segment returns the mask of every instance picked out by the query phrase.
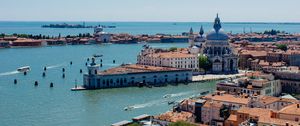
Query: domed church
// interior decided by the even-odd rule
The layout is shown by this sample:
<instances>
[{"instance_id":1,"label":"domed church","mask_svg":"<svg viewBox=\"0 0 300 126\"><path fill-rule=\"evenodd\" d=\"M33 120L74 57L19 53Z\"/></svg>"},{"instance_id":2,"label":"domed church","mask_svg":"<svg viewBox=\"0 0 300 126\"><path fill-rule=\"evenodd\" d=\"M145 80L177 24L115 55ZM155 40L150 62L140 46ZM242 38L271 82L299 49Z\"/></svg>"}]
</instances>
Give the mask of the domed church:
<instances>
[{"instance_id":1,"label":"domed church","mask_svg":"<svg viewBox=\"0 0 300 126\"><path fill-rule=\"evenodd\" d=\"M234 54L230 45L228 41L229 39L228 35L224 32L222 28L220 19L217 13L213 27L213 30L206 35L206 40L202 47L201 52L202 54L206 55L211 62L212 64L212 68L210 72L213 73L226 73L224 74L231 73L237 73L238 71L238 59L237 55Z\"/></svg>"}]
</instances>

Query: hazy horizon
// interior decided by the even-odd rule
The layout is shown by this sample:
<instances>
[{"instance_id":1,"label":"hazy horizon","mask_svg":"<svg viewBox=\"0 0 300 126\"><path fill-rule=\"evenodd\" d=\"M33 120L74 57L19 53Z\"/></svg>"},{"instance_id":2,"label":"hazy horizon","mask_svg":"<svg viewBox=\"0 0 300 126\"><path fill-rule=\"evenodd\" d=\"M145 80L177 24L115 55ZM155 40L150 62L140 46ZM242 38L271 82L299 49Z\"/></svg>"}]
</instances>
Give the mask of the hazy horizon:
<instances>
[{"instance_id":1,"label":"hazy horizon","mask_svg":"<svg viewBox=\"0 0 300 126\"><path fill-rule=\"evenodd\" d=\"M287 0L283 1L265 0L264 1L258 0L253 0L249 1L243 0L218 1L204 0L189 0L185 1L179 0L125 0L87 0L83 1L79 0L31 0L22 1L16 0L1 0L2 6L0 9L1 13L0 21L37 21L70 22L80 22L84 21L89 22L211 22L215 19L216 13L219 13L222 22L245 22L292 23L300 23L300 16L299 9L300 1L298 0Z\"/></svg>"}]
</instances>

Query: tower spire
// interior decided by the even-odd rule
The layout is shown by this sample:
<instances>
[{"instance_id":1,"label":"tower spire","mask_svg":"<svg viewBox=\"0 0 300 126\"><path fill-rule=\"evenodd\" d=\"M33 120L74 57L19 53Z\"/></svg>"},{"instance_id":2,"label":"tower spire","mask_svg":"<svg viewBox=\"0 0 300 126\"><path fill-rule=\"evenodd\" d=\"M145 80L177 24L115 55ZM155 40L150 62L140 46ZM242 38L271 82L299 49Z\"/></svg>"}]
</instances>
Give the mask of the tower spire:
<instances>
[{"instance_id":1,"label":"tower spire","mask_svg":"<svg viewBox=\"0 0 300 126\"><path fill-rule=\"evenodd\" d=\"M200 32L199 33L201 37L202 37L204 33L203 26L201 24Z\"/></svg>"},{"instance_id":2,"label":"tower spire","mask_svg":"<svg viewBox=\"0 0 300 126\"><path fill-rule=\"evenodd\" d=\"M218 13L217 12L217 17L215 19L214 26L213 26L216 32L217 32L222 28L219 16L218 17Z\"/></svg>"},{"instance_id":3,"label":"tower spire","mask_svg":"<svg viewBox=\"0 0 300 126\"><path fill-rule=\"evenodd\" d=\"M193 34L193 30L191 26L190 30L190 34Z\"/></svg>"}]
</instances>

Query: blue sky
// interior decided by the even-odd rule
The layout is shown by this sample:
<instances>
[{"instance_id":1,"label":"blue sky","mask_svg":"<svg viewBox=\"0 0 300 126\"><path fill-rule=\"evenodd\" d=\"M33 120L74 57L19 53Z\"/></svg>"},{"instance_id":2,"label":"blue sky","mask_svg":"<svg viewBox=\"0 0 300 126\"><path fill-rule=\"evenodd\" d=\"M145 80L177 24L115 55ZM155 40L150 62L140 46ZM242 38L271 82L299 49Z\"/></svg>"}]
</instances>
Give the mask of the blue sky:
<instances>
[{"instance_id":1,"label":"blue sky","mask_svg":"<svg viewBox=\"0 0 300 126\"><path fill-rule=\"evenodd\" d=\"M211 22L218 12L223 22L300 22L300 0L0 0L1 5L0 10L1 14L0 19L2 21L165 21L178 22Z\"/></svg>"}]
</instances>

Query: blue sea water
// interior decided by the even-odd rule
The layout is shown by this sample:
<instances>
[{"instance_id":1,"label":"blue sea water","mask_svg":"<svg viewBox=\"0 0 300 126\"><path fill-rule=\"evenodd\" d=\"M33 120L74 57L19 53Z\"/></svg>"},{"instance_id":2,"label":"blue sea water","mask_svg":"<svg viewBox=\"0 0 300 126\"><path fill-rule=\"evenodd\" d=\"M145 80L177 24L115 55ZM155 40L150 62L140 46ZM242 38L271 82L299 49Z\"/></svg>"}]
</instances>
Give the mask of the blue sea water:
<instances>
[{"instance_id":1,"label":"blue sea water","mask_svg":"<svg viewBox=\"0 0 300 126\"><path fill-rule=\"evenodd\" d=\"M82 126L86 125L93 126L108 126L113 123L124 120L129 120L133 117L143 114L158 114L171 109L167 102L173 100L178 101L207 90L213 91L215 87L215 82L201 83L194 83L187 85L170 86L164 87L142 88L136 88L136 87L74 92L70 91L70 88L74 87L76 79L78 84L82 84L82 74L79 72L81 68L85 72L87 71L85 65L86 59L96 53L104 55L103 60L103 66L102 70L117 66L123 63L135 63L137 54L142 48L143 44L104 44L102 45L89 45L67 46L53 46L37 48L20 48L0 49L1 60L0 77L0 125L3 126L61 126ZM160 44L151 44L151 46L160 48L177 47L186 47L188 43L178 43ZM29 65L32 69L26 76L16 71L18 67ZM124 111L123 109L128 106L133 106L136 108L132 111ZM46 77L42 78L42 73L45 66L47 66ZM62 68L66 69L66 78L62 79ZM162 97L167 94L173 94L169 100ZM39 86L35 87L34 84L35 80L39 82ZM52 81L55 87L51 88L49 86ZM14 79L18 80L17 84L13 83ZM116 60L116 65L111 61ZM73 65L68 64L72 61Z\"/></svg>"},{"instance_id":2,"label":"blue sea water","mask_svg":"<svg viewBox=\"0 0 300 126\"><path fill-rule=\"evenodd\" d=\"M91 26L100 25L112 25L117 26L117 28L109 29L105 29L106 32L115 33L127 33L136 35L137 34L154 34L158 33L173 34L180 34L183 32L187 32L192 27L196 33L199 31L202 24L205 32L209 32L212 28L212 22L85 22L86 25L93 25ZM89 28L61 28L63 29L55 28L41 28L42 25L49 24L58 24L62 23L75 24L82 24L82 22L14 22L0 21L0 33L4 33L11 34L15 33L32 34L38 35L38 34L54 36L58 36L60 34L64 36L67 35L77 35L80 33L93 33L93 29ZM226 22L222 24L225 31L229 33L240 33L245 32L250 32L250 28L254 32L262 32L266 30L274 29L284 31L291 33L298 33L300 28L300 23L256 23L248 22L250 23L245 22L239 23L230 22Z\"/></svg>"}]
</instances>

